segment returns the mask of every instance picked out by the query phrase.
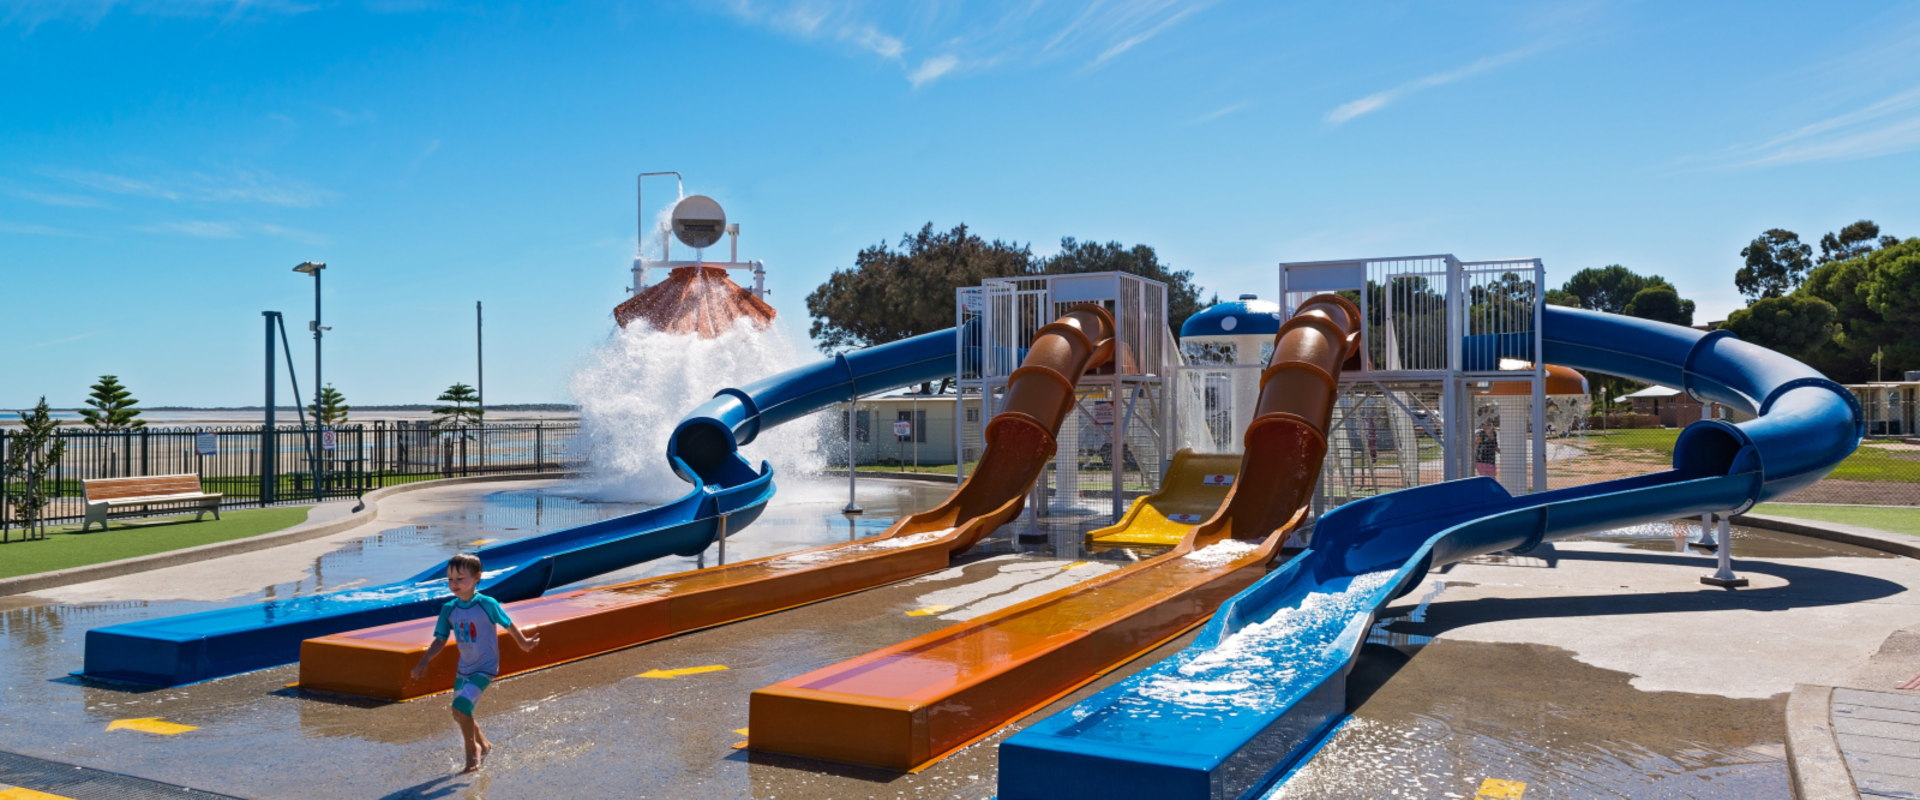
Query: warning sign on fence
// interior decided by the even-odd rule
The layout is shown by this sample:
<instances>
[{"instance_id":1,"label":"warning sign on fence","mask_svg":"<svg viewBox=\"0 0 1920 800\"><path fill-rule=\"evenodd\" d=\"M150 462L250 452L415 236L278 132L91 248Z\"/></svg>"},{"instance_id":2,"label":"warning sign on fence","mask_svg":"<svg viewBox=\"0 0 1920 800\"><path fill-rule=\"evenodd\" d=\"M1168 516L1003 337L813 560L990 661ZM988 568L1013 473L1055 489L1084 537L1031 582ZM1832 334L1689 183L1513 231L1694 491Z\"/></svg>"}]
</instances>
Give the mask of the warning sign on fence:
<instances>
[{"instance_id":1,"label":"warning sign on fence","mask_svg":"<svg viewBox=\"0 0 1920 800\"><path fill-rule=\"evenodd\" d=\"M336 450L336 432L331 429L323 429L320 434L321 450L330 452Z\"/></svg>"},{"instance_id":2,"label":"warning sign on fence","mask_svg":"<svg viewBox=\"0 0 1920 800\"><path fill-rule=\"evenodd\" d=\"M212 433L201 432L195 435L195 453L200 456L212 456L218 454L218 443L217 436Z\"/></svg>"},{"instance_id":3,"label":"warning sign on fence","mask_svg":"<svg viewBox=\"0 0 1920 800\"><path fill-rule=\"evenodd\" d=\"M1206 474L1203 479L1203 486L1229 486L1233 485L1235 475L1230 474Z\"/></svg>"},{"instance_id":4,"label":"warning sign on fence","mask_svg":"<svg viewBox=\"0 0 1920 800\"><path fill-rule=\"evenodd\" d=\"M904 439L912 436L913 432L912 422L903 420L893 422L893 431L896 436Z\"/></svg>"}]
</instances>

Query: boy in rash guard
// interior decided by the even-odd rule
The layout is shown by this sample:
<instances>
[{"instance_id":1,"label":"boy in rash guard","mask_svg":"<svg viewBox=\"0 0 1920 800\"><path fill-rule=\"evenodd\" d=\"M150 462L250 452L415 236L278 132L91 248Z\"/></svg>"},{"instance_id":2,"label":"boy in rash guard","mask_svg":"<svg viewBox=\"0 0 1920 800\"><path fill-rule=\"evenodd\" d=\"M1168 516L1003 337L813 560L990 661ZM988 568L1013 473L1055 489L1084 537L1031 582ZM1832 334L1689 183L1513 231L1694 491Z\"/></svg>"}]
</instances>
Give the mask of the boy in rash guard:
<instances>
[{"instance_id":1,"label":"boy in rash guard","mask_svg":"<svg viewBox=\"0 0 1920 800\"><path fill-rule=\"evenodd\" d=\"M529 651L540 642L538 634L526 634L513 624L498 601L475 591L482 574L482 561L475 555L461 552L450 559L447 570L448 585L456 599L443 605L435 630L433 643L412 672L416 681L424 678L431 662L446 646L450 634L456 637L459 653L451 712L463 734L465 749L465 773L476 772L482 765L493 747L479 729L473 715L474 707L480 695L499 674L498 636L495 625L506 628L522 651Z\"/></svg>"}]
</instances>

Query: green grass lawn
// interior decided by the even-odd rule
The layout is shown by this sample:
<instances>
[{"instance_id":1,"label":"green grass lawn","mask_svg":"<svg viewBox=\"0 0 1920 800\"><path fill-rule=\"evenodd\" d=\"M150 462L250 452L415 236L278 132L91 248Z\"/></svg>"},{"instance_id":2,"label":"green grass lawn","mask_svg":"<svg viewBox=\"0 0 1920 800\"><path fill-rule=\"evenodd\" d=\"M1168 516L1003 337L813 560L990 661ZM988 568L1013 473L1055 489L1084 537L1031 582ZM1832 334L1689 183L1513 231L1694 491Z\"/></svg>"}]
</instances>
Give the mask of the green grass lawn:
<instances>
[{"instance_id":1,"label":"green grass lawn","mask_svg":"<svg viewBox=\"0 0 1920 800\"><path fill-rule=\"evenodd\" d=\"M956 475L956 465L951 464L941 465L922 465L917 468L911 464L900 465L862 464L856 468L861 472L877 472L886 473L899 472L952 475Z\"/></svg>"},{"instance_id":2,"label":"green grass lawn","mask_svg":"<svg viewBox=\"0 0 1920 800\"><path fill-rule=\"evenodd\" d=\"M1896 507L1832 506L1780 503L1764 503L1755 508L1754 513L1816 521L1831 522L1911 535L1920 536L1920 508Z\"/></svg>"},{"instance_id":3,"label":"green grass lawn","mask_svg":"<svg viewBox=\"0 0 1920 800\"><path fill-rule=\"evenodd\" d=\"M1680 431L1676 429L1629 429L1585 436L1582 446L1592 455L1639 462L1668 463ZM1920 483L1920 459L1904 457L1874 441L1866 441L1827 477L1842 480L1885 482Z\"/></svg>"},{"instance_id":4,"label":"green grass lawn","mask_svg":"<svg viewBox=\"0 0 1920 800\"><path fill-rule=\"evenodd\" d=\"M108 530L79 533L79 525L49 527L45 541L15 541L0 546L0 579L106 562L248 537L279 530L304 522L310 506L222 511L223 519L194 522L192 516L129 520L131 526L116 520Z\"/></svg>"}]
</instances>

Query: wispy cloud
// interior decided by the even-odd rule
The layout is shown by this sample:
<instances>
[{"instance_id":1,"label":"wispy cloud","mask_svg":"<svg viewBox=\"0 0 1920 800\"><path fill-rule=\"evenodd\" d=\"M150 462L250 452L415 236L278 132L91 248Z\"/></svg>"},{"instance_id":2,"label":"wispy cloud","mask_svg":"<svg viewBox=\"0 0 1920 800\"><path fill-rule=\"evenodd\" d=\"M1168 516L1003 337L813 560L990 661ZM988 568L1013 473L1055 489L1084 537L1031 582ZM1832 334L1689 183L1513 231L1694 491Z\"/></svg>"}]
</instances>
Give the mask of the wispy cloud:
<instances>
[{"instance_id":1,"label":"wispy cloud","mask_svg":"<svg viewBox=\"0 0 1920 800\"><path fill-rule=\"evenodd\" d=\"M1508 52L1483 58L1462 67L1432 74L1404 83L1387 90L1366 96L1339 106L1325 115L1328 122L1339 125L1358 117L1378 110L1409 95L1479 75L1546 50L1549 44L1542 42Z\"/></svg>"},{"instance_id":2,"label":"wispy cloud","mask_svg":"<svg viewBox=\"0 0 1920 800\"><path fill-rule=\"evenodd\" d=\"M223 177L196 172L173 178L140 178L95 171L46 170L44 174L95 190L116 194L170 200L244 204L251 203L300 208L318 206L335 195L301 181L284 178L262 171L237 171Z\"/></svg>"},{"instance_id":3,"label":"wispy cloud","mask_svg":"<svg viewBox=\"0 0 1920 800\"><path fill-rule=\"evenodd\" d=\"M83 234L43 225L0 221L0 233L10 234L67 237L78 238Z\"/></svg>"},{"instance_id":4,"label":"wispy cloud","mask_svg":"<svg viewBox=\"0 0 1920 800\"><path fill-rule=\"evenodd\" d=\"M138 16L209 17L232 21L251 15L283 15L304 13L320 7L318 3L289 0L15 0L6 4L6 11L0 18L0 24L22 24L30 29L44 23L56 20L75 20L88 26L97 24L114 12Z\"/></svg>"},{"instance_id":5,"label":"wispy cloud","mask_svg":"<svg viewBox=\"0 0 1920 800\"><path fill-rule=\"evenodd\" d=\"M882 0L732 0L721 7L735 19L805 41L828 43L894 63L915 89L944 77L1005 64L1035 64L1059 59L1080 60L1088 67L1098 67L1166 32L1217 0L1074 0L1062 3L1037 0L1005 0L961 8L957 5L889 2Z\"/></svg>"},{"instance_id":6,"label":"wispy cloud","mask_svg":"<svg viewBox=\"0 0 1920 800\"><path fill-rule=\"evenodd\" d=\"M910 83L917 88L952 71L959 63L959 59L951 54L947 54L927 59L907 76Z\"/></svg>"},{"instance_id":7,"label":"wispy cloud","mask_svg":"<svg viewBox=\"0 0 1920 800\"><path fill-rule=\"evenodd\" d=\"M1251 102L1239 102L1216 110L1194 119L1189 124L1201 124L1219 119L1233 114L1250 106Z\"/></svg>"},{"instance_id":8,"label":"wispy cloud","mask_svg":"<svg viewBox=\"0 0 1920 800\"><path fill-rule=\"evenodd\" d=\"M1730 167L1757 167L1819 161L1846 161L1894 154L1920 148L1920 87L1915 87L1853 111L1808 124L1758 144L1735 150Z\"/></svg>"},{"instance_id":9,"label":"wispy cloud","mask_svg":"<svg viewBox=\"0 0 1920 800\"><path fill-rule=\"evenodd\" d=\"M376 121L377 115L372 110L350 111L330 107L324 110L331 117L341 126L350 126L370 123Z\"/></svg>"},{"instance_id":10,"label":"wispy cloud","mask_svg":"<svg viewBox=\"0 0 1920 800\"><path fill-rule=\"evenodd\" d=\"M80 208L93 208L104 207L105 203L97 198L87 196L33 191L18 189L8 189L7 194L44 205Z\"/></svg>"},{"instance_id":11,"label":"wispy cloud","mask_svg":"<svg viewBox=\"0 0 1920 800\"><path fill-rule=\"evenodd\" d=\"M157 223L134 227L139 232L213 239L236 239L256 234L285 239L304 244L325 244L330 241L327 237L304 230L267 223L244 221L183 220Z\"/></svg>"},{"instance_id":12,"label":"wispy cloud","mask_svg":"<svg viewBox=\"0 0 1920 800\"><path fill-rule=\"evenodd\" d=\"M1102 64L1113 58L1158 35L1199 10L1203 6L1195 5L1180 10L1148 29L1121 40L1100 53L1093 61L1094 66Z\"/></svg>"},{"instance_id":13,"label":"wispy cloud","mask_svg":"<svg viewBox=\"0 0 1920 800\"><path fill-rule=\"evenodd\" d=\"M108 330L98 330L95 331L37 343L25 346L25 349L35 349L78 341L102 335L111 331Z\"/></svg>"}]
</instances>

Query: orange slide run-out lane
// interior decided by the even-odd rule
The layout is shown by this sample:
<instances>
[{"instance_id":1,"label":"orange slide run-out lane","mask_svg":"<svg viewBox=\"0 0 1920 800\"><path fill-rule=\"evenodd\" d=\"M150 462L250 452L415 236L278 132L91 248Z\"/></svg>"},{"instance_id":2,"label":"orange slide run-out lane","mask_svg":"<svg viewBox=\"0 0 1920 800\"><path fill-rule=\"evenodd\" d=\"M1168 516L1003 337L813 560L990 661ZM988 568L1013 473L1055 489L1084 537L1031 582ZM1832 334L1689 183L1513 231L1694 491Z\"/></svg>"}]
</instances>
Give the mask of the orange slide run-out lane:
<instances>
[{"instance_id":1,"label":"orange slide run-out lane","mask_svg":"<svg viewBox=\"0 0 1920 800\"><path fill-rule=\"evenodd\" d=\"M1263 374L1259 406L1246 434L1238 476L1223 505L1167 553L1061 591L755 691L750 704L751 749L903 770L918 768L1059 697L1209 617L1220 603L1267 573L1280 544L1302 519L1320 468L1339 372L1360 355L1359 310L1343 298L1324 294L1308 301L1277 333L1274 357Z\"/></svg>"},{"instance_id":2,"label":"orange slide run-out lane","mask_svg":"<svg viewBox=\"0 0 1920 800\"><path fill-rule=\"evenodd\" d=\"M511 645L503 630L500 651L503 676L535 670L693 630L728 623L937 571L1020 512L1026 496L1056 449L1055 435L1075 403L1074 387L1082 373L1110 362L1113 355L1114 318L1102 307L1081 305L1039 330L1020 368L1012 374L1003 407L987 425L985 453L969 479L939 507L903 518L880 536L853 542L599 588L562 593L506 605L515 623L540 633L542 643L529 653ZM301 646L301 688L396 700L413 698L451 689L456 653L437 658L422 681L409 676L431 643L435 619L423 619L306 640Z\"/></svg>"}]
</instances>

